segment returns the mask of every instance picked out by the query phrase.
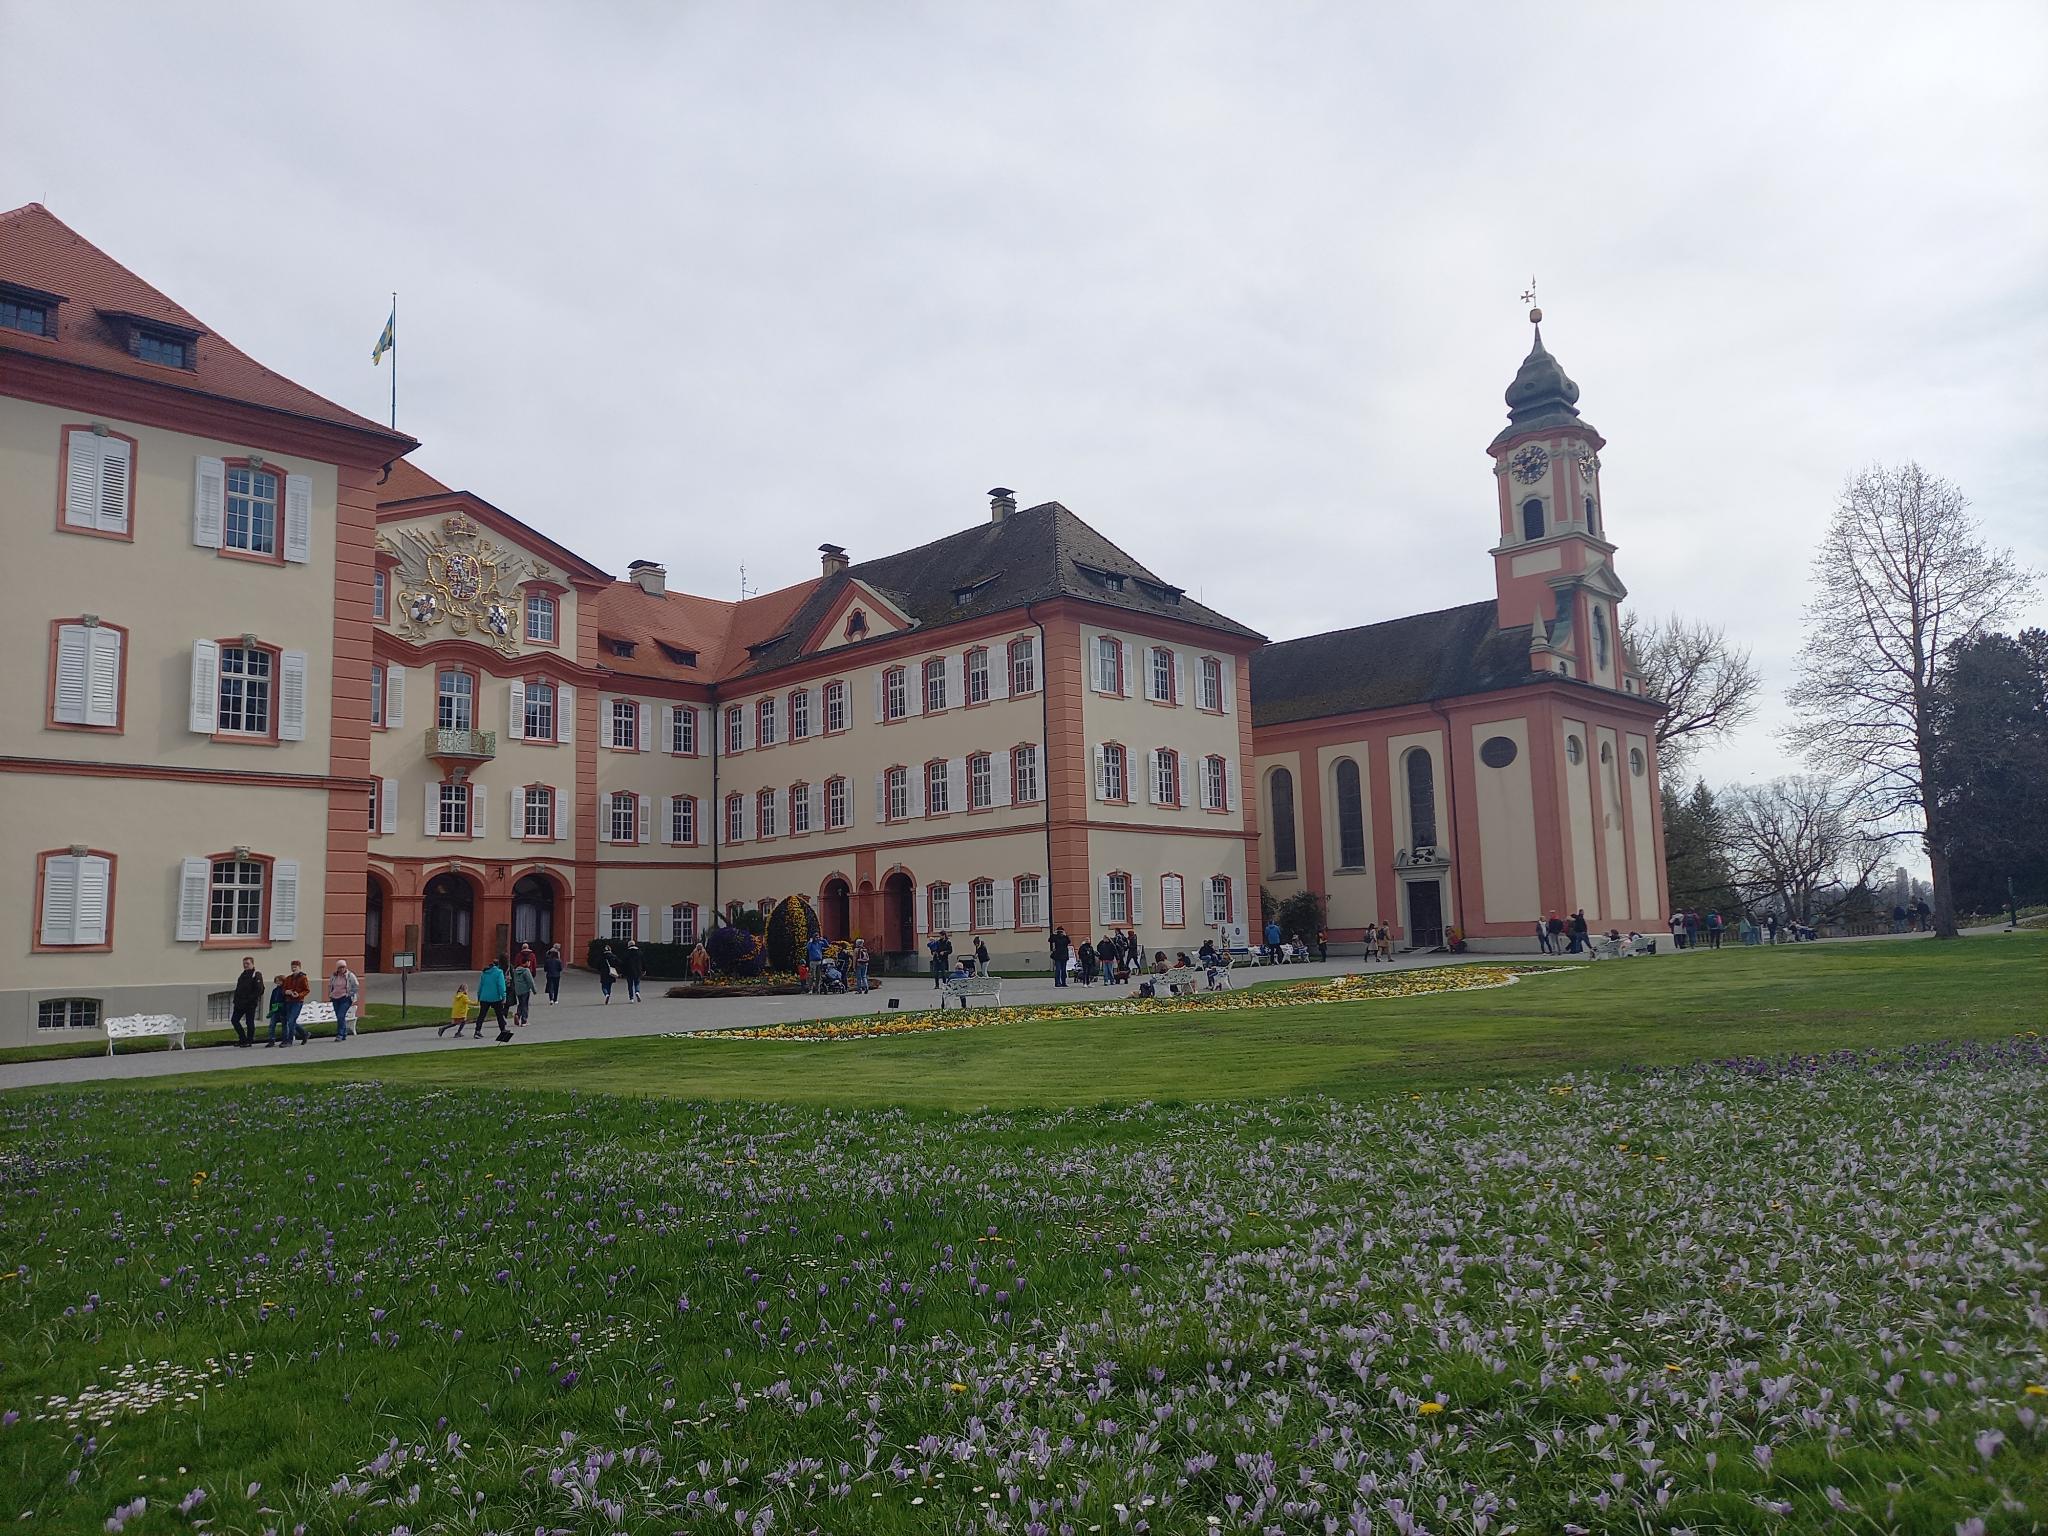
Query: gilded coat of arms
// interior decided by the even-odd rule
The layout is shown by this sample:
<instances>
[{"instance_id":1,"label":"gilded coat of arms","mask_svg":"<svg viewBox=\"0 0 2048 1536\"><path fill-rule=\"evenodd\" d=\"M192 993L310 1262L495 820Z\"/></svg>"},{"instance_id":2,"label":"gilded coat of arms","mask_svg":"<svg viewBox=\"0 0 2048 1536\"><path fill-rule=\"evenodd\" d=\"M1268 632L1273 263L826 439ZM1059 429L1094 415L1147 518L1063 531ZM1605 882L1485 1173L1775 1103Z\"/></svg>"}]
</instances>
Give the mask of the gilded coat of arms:
<instances>
[{"instance_id":1,"label":"gilded coat of arms","mask_svg":"<svg viewBox=\"0 0 2048 1536\"><path fill-rule=\"evenodd\" d=\"M437 527L407 526L394 538L379 534L379 547L401 563L393 616L398 632L414 642L428 641L443 624L455 637L473 637L509 655L519 649L519 583L536 570L525 554L487 539L470 518L459 514L442 519Z\"/></svg>"}]
</instances>

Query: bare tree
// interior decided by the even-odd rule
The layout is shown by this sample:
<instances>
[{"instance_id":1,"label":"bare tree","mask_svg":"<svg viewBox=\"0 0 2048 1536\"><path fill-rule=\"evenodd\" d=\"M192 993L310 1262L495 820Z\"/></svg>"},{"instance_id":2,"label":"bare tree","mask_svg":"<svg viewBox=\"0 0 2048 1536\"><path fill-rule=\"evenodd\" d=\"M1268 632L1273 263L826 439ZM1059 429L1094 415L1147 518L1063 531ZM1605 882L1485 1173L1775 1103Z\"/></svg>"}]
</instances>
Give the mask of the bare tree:
<instances>
[{"instance_id":1,"label":"bare tree","mask_svg":"<svg viewBox=\"0 0 2048 1536\"><path fill-rule=\"evenodd\" d=\"M1693 750L1725 737L1753 718L1761 680L1747 649L1731 645L1723 628L1674 615L1662 620L1639 618L1633 610L1624 610L1621 627L1623 651L1645 682L1645 692L1668 705L1655 730L1661 766L1667 777L1675 773Z\"/></svg>"},{"instance_id":2,"label":"bare tree","mask_svg":"<svg viewBox=\"0 0 2048 1536\"><path fill-rule=\"evenodd\" d=\"M1929 712L1937 662L1948 646L1974 639L2032 591L2035 579L2006 552L1987 549L1959 488L1910 462L1896 469L1876 465L1848 481L1813 563L1814 594L1809 604L1800 678L1787 696L1798 717L1784 732L1787 743L1817 767L1832 768L1848 779L1869 825L1923 835L1931 869L1937 934L1951 938L1955 931L1953 898L1948 873L1950 839L1941 808L1929 793L1934 745Z\"/></svg>"},{"instance_id":3,"label":"bare tree","mask_svg":"<svg viewBox=\"0 0 2048 1536\"><path fill-rule=\"evenodd\" d=\"M1853 789L1839 782L1809 773L1724 791L1720 804L1735 881L1750 902L1811 923L1824 907L1869 879L1887 858L1885 841L1871 836L1861 826Z\"/></svg>"}]
</instances>

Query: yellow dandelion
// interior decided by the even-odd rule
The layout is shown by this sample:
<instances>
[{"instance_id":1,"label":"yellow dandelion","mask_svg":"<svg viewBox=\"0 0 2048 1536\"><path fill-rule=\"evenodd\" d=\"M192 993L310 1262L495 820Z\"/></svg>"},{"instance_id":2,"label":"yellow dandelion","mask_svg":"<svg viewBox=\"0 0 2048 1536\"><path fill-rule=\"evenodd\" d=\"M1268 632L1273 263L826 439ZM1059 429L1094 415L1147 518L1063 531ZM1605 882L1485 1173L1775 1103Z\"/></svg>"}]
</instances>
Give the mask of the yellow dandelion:
<instances>
[{"instance_id":1,"label":"yellow dandelion","mask_svg":"<svg viewBox=\"0 0 2048 1536\"><path fill-rule=\"evenodd\" d=\"M2029 1383L2024 1387L2024 1394L2028 1396L2048 1396L2048 1387L2041 1384Z\"/></svg>"},{"instance_id":2,"label":"yellow dandelion","mask_svg":"<svg viewBox=\"0 0 2048 1536\"><path fill-rule=\"evenodd\" d=\"M1438 1414L1443 1411L1443 1404L1432 1401L1421 1403L1418 1408L1418 1412L1426 1416Z\"/></svg>"},{"instance_id":3,"label":"yellow dandelion","mask_svg":"<svg viewBox=\"0 0 2048 1536\"><path fill-rule=\"evenodd\" d=\"M967 1390L966 1386L961 1382L958 1381L948 1382L947 1391L958 1394L964 1394Z\"/></svg>"},{"instance_id":4,"label":"yellow dandelion","mask_svg":"<svg viewBox=\"0 0 2048 1536\"><path fill-rule=\"evenodd\" d=\"M1666 1372L1675 1374L1681 1372L1682 1366L1675 1364L1668 1364L1663 1368Z\"/></svg>"}]
</instances>

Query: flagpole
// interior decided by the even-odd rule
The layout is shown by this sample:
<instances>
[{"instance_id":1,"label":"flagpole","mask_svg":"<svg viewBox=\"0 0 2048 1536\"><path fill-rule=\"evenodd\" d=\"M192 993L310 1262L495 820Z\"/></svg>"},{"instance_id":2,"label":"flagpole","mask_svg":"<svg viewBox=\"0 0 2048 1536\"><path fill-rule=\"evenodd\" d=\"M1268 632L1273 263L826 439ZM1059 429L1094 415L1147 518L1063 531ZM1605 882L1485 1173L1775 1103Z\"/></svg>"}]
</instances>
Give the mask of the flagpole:
<instances>
[{"instance_id":1,"label":"flagpole","mask_svg":"<svg viewBox=\"0 0 2048 1536\"><path fill-rule=\"evenodd\" d=\"M392 295L392 321L393 343L392 349L393 367L391 372L390 393L391 426L395 431L396 423L396 379L397 367L395 345L395 324L397 297L395 289Z\"/></svg>"}]
</instances>

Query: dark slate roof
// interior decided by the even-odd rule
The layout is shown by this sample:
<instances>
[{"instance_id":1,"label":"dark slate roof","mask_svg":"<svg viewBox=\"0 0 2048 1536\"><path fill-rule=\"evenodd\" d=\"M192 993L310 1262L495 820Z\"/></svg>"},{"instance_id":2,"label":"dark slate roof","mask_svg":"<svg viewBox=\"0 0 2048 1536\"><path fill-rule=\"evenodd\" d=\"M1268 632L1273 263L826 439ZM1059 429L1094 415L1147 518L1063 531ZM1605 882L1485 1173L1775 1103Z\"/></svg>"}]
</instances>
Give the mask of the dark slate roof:
<instances>
[{"instance_id":1,"label":"dark slate roof","mask_svg":"<svg viewBox=\"0 0 2048 1536\"><path fill-rule=\"evenodd\" d=\"M1263 636L1184 595L1178 599L1147 593L1138 583L1172 587L1056 501L1034 506L912 549L855 564L818 582L780 635L758 648L740 676L762 673L798 660L804 640L837 604L850 581L858 580L887 598L924 628L936 628L1059 597L1069 597L1143 616L1168 617L1255 642ZM1126 576L1123 591L1112 591L1089 574L1090 569ZM970 601L956 602L956 591L974 586Z\"/></svg>"},{"instance_id":2,"label":"dark slate roof","mask_svg":"<svg viewBox=\"0 0 2048 1536\"><path fill-rule=\"evenodd\" d=\"M1476 694L1523 684L1536 678L1529 665L1530 626L1497 629L1497 602L1490 600L1269 645L1250 659L1254 725L1266 726Z\"/></svg>"},{"instance_id":3,"label":"dark slate roof","mask_svg":"<svg viewBox=\"0 0 2048 1536\"><path fill-rule=\"evenodd\" d=\"M1577 425L1592 433L1591 423L1581 422L1576 406L1581 391L1543 344L1539 323L1535 328L1532 348L1503 397L1509 408L1509 424L1494 438L1494 448L1512 437L1528 431Z\"/></svg>"}]
</instances>

